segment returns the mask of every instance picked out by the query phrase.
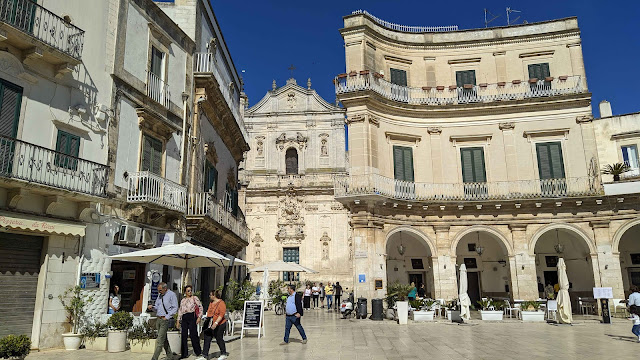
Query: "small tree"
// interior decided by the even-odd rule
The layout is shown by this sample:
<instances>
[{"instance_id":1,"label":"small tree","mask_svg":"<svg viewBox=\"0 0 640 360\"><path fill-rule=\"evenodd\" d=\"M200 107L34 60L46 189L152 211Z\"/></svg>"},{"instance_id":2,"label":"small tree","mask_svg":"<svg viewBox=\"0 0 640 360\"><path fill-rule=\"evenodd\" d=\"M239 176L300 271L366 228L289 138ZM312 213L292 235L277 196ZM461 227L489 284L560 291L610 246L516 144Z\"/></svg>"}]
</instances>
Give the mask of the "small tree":
<instances>
[{"instance_id":1,"label":"small tree","mask_svg":"<svg viewBox=\"0 0 640 360\"><path fill-rule=\"evenodd\" d=\"M112 330L121 331L125 331L129 329L133 326L133 316L128 312L123 311L119 311L110 316L107 322L107 326Z\"/></svg>"},{"instance_id":2,"label":"small tree","mask_svg":"<svg viewBox=\"0 0 640 360\"><path fill-rule=\"evenodd\" d=\"M72 333L78 333L79 327L79 320L85 315L85 305L93 301L93 297L90 296L85 299L81 294L82 290L80 286L75 286L66 290L63 294L59 295L59 299L67 313L67 321L70 325Z\"/></svg>"},{"instance_id":3,"label":"small tree","mask_svg":"<svg viewBox=\"0 0 640 360\"><path fill-rule=\"evenodd\" d=\"M601 171L602 174L612 175L614 180L615 181L619 181L622 174L629 171L631 169L628 163L615 163L613 164L609 164L605 165Z\"/></svg>"}]
</instances>

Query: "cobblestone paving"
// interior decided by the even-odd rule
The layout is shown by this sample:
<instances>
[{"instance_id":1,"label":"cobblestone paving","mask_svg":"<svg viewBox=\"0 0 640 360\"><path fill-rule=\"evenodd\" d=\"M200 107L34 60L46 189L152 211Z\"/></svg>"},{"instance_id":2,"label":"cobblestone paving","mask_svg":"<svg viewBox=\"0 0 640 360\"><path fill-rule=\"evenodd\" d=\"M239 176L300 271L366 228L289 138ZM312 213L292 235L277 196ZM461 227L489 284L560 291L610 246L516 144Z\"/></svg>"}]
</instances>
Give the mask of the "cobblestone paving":
<instances>
[{"instance_id":1,"label":"cobblestone paving","mask_svg":"<svg viewBox=\"0 0 640 360\"><path fill-rule=\"evenodd\" d=\"M258 340L255 334L226 344L231 359L308 359L337 360L341 359L358 360L398 359L411 360L416 359L549 359L553 358L576 359L636 359L640 351L640 344L631 332L631 323L624 319L615 319L612 325L599 324L594 317L578 319L574 326L559 326L541 323L522 323L513 319L499 323L489 323L474 319L468 324L460 325L439 321L431 323L410 323L403 327L391 321L376 322L368 320L341 320L338 315L321 310L307 311L302 322L309 340L306 345L301 344L299 334L293 327L290 345L280 346L284 329L284 317L266 313L266 337ZM65 360L88 359L95 360L118 359L150 359L152 355L124 353L111 354L84 350L73 351L49 350L33 353L28 356L27 360ZM211 351L219 351L214 342Z\"/></svg>"}]
</instances>

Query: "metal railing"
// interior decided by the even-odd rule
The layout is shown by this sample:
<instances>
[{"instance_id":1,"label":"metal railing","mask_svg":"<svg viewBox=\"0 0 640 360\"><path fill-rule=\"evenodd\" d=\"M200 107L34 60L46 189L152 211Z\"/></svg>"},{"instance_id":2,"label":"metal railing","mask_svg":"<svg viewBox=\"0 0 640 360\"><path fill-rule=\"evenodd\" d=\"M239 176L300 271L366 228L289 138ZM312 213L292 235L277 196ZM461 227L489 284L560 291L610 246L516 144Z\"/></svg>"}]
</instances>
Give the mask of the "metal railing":
<instances>
[{"instance_id":1,"label":"metal railing","mask_svg":"<svg viewBox=\"0 0 640 360\"><path fill-rule=\"evenodd\" d=\"M146 90L147 94L150 98L163 106L168 109L170 108L170 93L168 84L151 71L147 71L148 75L147 79Z\"/></svg>"},{"instance_id":2,"label":"metal railing","mask_svg":"<svg viewBox=\"0 0 640 360\"><path fill-rule=\"evenodd\" d=\"M214 53L194 53L194 60L193 73L211 73L214 77L219 85L219 88L228 106L233 114L244 137L248 140L248 135L246 132L243 118L240 113L239 93L232 94L231 86L233 86L226 81L220 72Z\"/></svg>"},{"instance_id":3,"label":"metal railing","mask_svg":"<svg viewBox=\"0 0 640 360\"><path fill-rule=\"evenodd\" d=\"M329 173L325 174L293 175L253 175L249 183L251 188L285 188L290 186L297 187L320 187L324 186L328 187L332 187L333 185L334 174Z\"/></svg>"},{"instance_id":4,"label":"metal railing","mask_svg":"<svg viewBox=\"0 0 640 360\"><path fill-rule=\"evenodd\" d=\"M185 213L187 208L187 192L186 187L161 177L148 171L143 171L130 174L128 180L127 202L132 203L151 203L169 209L180 212Z\"/></svg>"},{"instance_id":5,"label":"metal railing","mask_svg":"<svg viewBox=\"0 0 640 360\"><path fill-rule=\"evenodd\" d=\"M398 31L415 33L428 32L435 32L458 31L458 25L448 26L409 26L392 23L378 18L371 14L365 10L357 10L352 12L352 15L364 14L370 17L377 23L386 28Z\"/></svg>"},{"instance_id":6,"label":"metal railing","mask_svg":"<svg viewBox=\"0 0 640 360\"><path fill-rule=\"evenodd\" d=\"M633 163L633 164L628 161L623 162L629 166L629 170L621 175L622 180L623 179L630 179L640 177L640 168L638 168L637 163Z\"/></svg>"},{"instance_id":7,"label":"metal railing","mask_svg":"<svg viewBox=\"0 0 640 360\"><path fill-rule=\"evenodd\" d=\"M598 177L587 177L552 179L542 179L498 182L468 183L448 183L444 184L428 183L417 183L398 180L375 174L367 175L360 175L336 177L334 184L334 193L337 198L343 197L367 195L377 195L394 199L420 201L463 201L486 200L506 200L577 197L604 194Z\"/></svg>"},{"instance_id":8,"label":"metal railing","mask_svg":"<svg viewBox=\"0 0 640 360\"><path fill-rule=\"evenodd\" d=\"M107 166L32 144L13 138L0 136L0 176L13 179L17 179L80 193L88 194L93 196L106 197L106 193L109 167Z\"/></svg>"},{"instance_id":9,"label":"metal railing","mask_svg":"<svg viewBox=\"0 0 640 360\"><path fill-rule=\"evenodd\" d=\"M187 216L207 216L219 224L228 229L244 241L248 243L248 228L243 217L236 217L227 209L221 203L217 202L211 193L197 193L195 194L189 194L189 201L188 205Z\"/></svg>"},{"instance_id":10,"label":"metal railing","mask_svg":"<svg viewBox=\"0 0 640 360\"><path fill-rule=\"evenodd\" d=\"M73 25L67 22L62 18L31 0L0 0L0 20L14 28L43 42L78 60L81 60L84 37L84 31Z\"/></svg>"},{"instance_id":11,"label":"metal railing","mask_svg":"<svg viewBox=\"0 0 640 360\"><path fill-rule=\"evenodd\" d=\"M370 90L388 99L409 104L428 105L440 105L485 103L562 95L567 94L574 94L583 92L581 77L577 75L554 78L549 81L542 80L533 82L517 82L472 85L466 85L462 87L447 87L441 86L417 88L398 85L390 82L369 72L364 72L363 74L343 75L334 79L336 95L359 91Z\"/></svg>"}]
</instances>

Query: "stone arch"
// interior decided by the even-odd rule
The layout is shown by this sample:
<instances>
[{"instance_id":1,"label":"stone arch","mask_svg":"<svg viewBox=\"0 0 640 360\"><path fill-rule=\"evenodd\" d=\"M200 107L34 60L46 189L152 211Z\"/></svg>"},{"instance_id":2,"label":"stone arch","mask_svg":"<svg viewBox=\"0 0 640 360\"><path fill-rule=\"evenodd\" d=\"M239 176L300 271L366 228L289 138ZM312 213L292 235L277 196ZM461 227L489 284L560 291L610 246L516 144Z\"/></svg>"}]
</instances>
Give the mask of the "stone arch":
<instances>
[{"instance_id":1,"label":"stone arch","mask_svg":"<svg viewBox=\"0 0 640 360\"><path fill-rule=\"evenodd\" d=\"M432 257L437 257L436 251L436 247L428 236L421 231L409 226L403 226L399 226L394 228L387 233L384 244L386 249L390 238L395 234L401 232L407 232L415 234L423 240L429 249Z\"/></svg>"},{"instance_id":2,"label":"stone arch","mask_svg":"<svg viewBox=\"0 0 640 360\"><path fill-rule=\"evenodd\" d=\"M621 226L615 233L613 237L612 246L612 253L619 253L619 244L623 235L630 229L635 226L640 224L640 218L636 218L628 221Z\"/></svg>"},{"instance_id":3,"label":"stone arch","mask_svg":"<svg viewBox=\"0 0 640 360\"><path fill-rule=\"evenodd\" d=\"M514 256L513 248L506 237L499 231L490 226L482 225L474 225L457 233L451 245L451 254L456 254L457 245L462 238L467 234L479 231L489 233L496 237L503 244L507 251L508 256Z\"/></svg>"},{"instance_id":4,"label":"stone arch","mask_svg":"<svg viewBox=\"0 0 640 360\"><path fill-rule=\"evenodd\" d=\"M534 235L529 242L529 253L534 255L535 251L535 247L537 242L542 235L551 230L558 229L562 229L567 230L574 233L579 237L584 240L588 247L591 254L596 254L597 250L592 239L581 229L574 225L566 223L552 223L544 226L537 231Z\"/></svg>"}]
</instances>

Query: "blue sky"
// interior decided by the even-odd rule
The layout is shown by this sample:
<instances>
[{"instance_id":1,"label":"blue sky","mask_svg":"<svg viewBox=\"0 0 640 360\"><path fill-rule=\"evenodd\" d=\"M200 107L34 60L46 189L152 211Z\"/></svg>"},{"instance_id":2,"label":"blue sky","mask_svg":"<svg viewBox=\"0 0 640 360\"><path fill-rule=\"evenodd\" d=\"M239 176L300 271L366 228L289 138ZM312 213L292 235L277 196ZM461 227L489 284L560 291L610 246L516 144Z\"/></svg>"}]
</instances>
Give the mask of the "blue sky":
<instances>
[{"instance_id":1,"label":"blue sky","mask_svg":"<svg viewBox=\"0 0 640 360\"><path fill-rule=\"evenodd\" d=\"M288 68L292 63L295 67L294 76L300 85L305 86L307 78L311 78L313 88L328 101L333 102L335 98L332 78L345 70L344 49L339 29L343 26L342 16L363 8L381 19L405 25L434 26L439 25L458 25L460 29L484 28L484 8L499 16L490 26L506 26L506 6L521 11L517 23L542 21L577 15L581 30L588 85L593 95L594 116L600 116L596 104L605 99L611 102L614 115L640 111L640 83L633 85L640 61L640 42L639 29L640 1L557 0L553 1L539 0L534 2L486 0L482 1L379 1L375 0L363 1L342 0L308 1L275 0L247 1L211 0L236 67L244 78L245 88L251 105L256 104L271 87L273 78L281 87L290 76Z\"/></svg>"}]
</instances>

